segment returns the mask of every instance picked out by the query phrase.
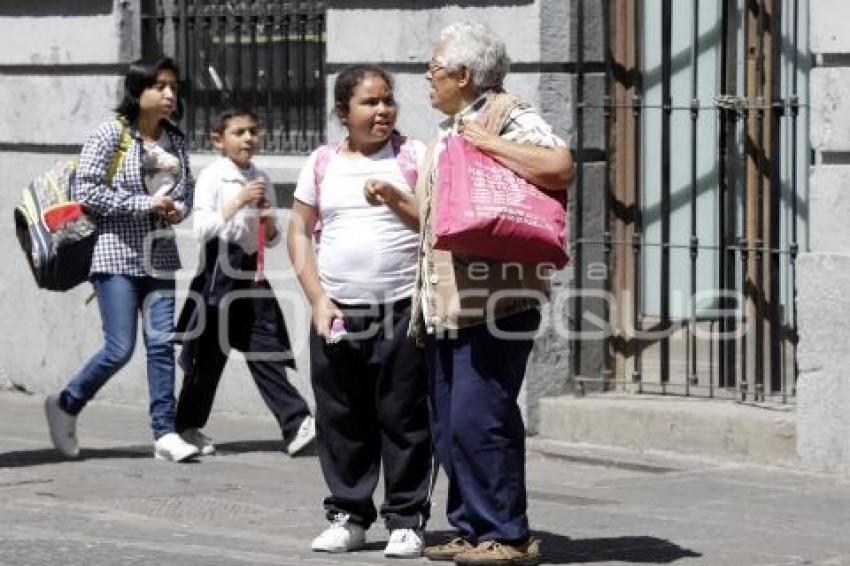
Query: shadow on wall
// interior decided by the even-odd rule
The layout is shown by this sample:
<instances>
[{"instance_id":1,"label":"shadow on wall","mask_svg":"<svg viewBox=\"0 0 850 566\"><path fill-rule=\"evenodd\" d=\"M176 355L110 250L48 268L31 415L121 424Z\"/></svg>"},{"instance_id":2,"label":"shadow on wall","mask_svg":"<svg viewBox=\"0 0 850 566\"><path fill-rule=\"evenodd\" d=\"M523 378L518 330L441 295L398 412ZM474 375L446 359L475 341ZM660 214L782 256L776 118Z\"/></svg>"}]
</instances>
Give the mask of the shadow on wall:
<instances>
[{"instance_id":1,"label":"shadow on wall","mask_svg":"<svg viewBox=\"0 0 850 566\"><path fill-rule=\"evenodd\" d=\"M51 16L87 16L112 14L113 10L113 0L74 0L73 7L69 7L69 0L39 0L35 2L14 2L8 1L0 3L0 17L28 17Z\"/></svg>"}]
</instances>

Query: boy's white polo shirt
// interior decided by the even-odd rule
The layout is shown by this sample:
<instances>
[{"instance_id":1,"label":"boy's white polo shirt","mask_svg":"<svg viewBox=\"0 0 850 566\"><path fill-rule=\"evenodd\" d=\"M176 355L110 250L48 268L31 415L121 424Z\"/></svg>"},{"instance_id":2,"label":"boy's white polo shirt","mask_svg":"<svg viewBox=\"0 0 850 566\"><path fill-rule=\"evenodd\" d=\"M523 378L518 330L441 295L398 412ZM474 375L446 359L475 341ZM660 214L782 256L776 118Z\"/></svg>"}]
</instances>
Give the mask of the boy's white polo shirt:
<instances>
[{"instance_id":1,"label":"boy's white polo shirt","mask_svg":"<svg viewBox=\"0 0 850 566\"><path fill-rule=\"evenodd\" d=\"M245 169L240 168L227 157L220 157L202 170L196 182L193 209L193 230L197 238L204 242L217 237L228 242L240 244L247 253L257 252L257 239L259 223L259 211L255 205L249 204L238 210L229 221L225 221L220 209L223 204L236 197L246 183L257 178L265 178L268 186L266 196L274 209L275 197L273 188L266 174L252 165ZM278 222L278 232L275 238L265 244L269 247L276 245L281 240L281 230Z\"/></svg>"}]
</instances>

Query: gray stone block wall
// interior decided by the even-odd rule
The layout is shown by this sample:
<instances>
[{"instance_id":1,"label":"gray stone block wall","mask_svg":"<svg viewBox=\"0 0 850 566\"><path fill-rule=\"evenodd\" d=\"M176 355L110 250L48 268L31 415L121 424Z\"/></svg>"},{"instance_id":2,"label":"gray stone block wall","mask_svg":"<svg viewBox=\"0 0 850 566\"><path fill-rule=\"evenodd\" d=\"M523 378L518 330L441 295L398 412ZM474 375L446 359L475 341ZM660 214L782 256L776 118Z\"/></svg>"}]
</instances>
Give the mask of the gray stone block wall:
<instances>
[{"instance_id":1,"label":"gray stone block wall","mask_svg":"<svg viewBox=\"0 0 850 566\"><path fill-rule=\"evenodd\" d=\"M50 0L39 2L4 2L0 9L0 59L3 65L32 65L48 67L62 65L113 65L118 62L137 57L136 32L139 14L138 3L124 0L76 0L72 3Z\"/></svg>"},{"instance_id":2,"label":"gray stone block wall","mask_svg":"<svg viewBox=\"0 0 850 566\"><path fill-rule=\"evenodd\" d=\"M506 88L527 98L553 125L558 134L565 137L570 136L572 86L567 73L556 71L569 61L570 17L567 0L539 0L508 3L494 2L492 6L477 2L447 6L435 2L415 3L376 0L372 2L355 2L353 9L347 1L331 2L327 18L328 33L327 62L332 71L351 63L377 63L393 72L396 83L395 93L400 103L399 128L408 135L425 140L433 137L436 124L442 117L430 107L424 73L433 46L439 39L440 29L455 21L480 21L485 23L506 42L509 55L515 67L506 80ZM337 122L331 118L327 136L332 140L342 135L343 131ZM336 73L330 72L327 79L328 109L332 108L332 88ZM542 63L556 64L542 72ZM376 41L364 41L364 38L380 38Z\"/></svg>"},{"instance_id":3,"label":"gray stone block wall","mask_svg":"<svg viewBox=\"0 0 850 566\"><path fill-rule=\"evenodd\" d=\"M801 462L806 466L817 470L850 474L850 381L846 370L850 365L850 351L847 347L847 337L850 333L850 302L847 298L847 291L850 287L850 257L846 254L822 253L808 253L799 258L798 301L800 344L798 356L799 374L797 387L798 429L798 452Z\"/></svg>"},{"instance_id":4,"label":"gray stone block wall","mask_svg":"<svg viewBox=\"0 0 850 566\"><path fill-rule=\"evenodd\" d=\"M800 372L797 385L798 429L797 451L802 465L815 470L850 474L850 382L847 378L847 368L850 363L850 351L847 347L848 322L850 313L847 291L850 286L850 257L847 252L847 242L850 238L847 220L847 195L850 190L850 166L846 165L850 149L850 117L846 94L850 81L850 68L846 64L850 48L850 34L845 23L850 13L850 4L837 0L819 0L811 2L811 48L820 67L813 69L809 86L812 109L810 137L816 160L811 168L809 195L809 247L798 260L798 291L797 304L800 339L798 353Z\"/></svg>"},{"instance_id":5,"label":"gray stone block wall","mask_svg":"<svg viewBox=\"0 0 850 566\"><path fill-rule=\"evenodd\" d=\"M46 147L66 145L81 145L99 123L115 116L111 109L116 106L121 90L122 78L110 75L72 75L31 76L23 78L17 75L5 76L0 75L0 108L4 109L4 127L0 130L1 144L33 144Z\"/></svg>"}]
</instances>

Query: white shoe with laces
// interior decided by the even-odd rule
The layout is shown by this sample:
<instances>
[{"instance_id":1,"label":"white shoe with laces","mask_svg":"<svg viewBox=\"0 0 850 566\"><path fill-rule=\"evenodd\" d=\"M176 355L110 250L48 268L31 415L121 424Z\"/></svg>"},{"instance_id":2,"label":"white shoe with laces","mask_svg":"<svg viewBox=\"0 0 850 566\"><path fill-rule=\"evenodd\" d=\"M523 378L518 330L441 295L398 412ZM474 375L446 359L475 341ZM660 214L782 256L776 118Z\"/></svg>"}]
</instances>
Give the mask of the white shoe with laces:
<instances>
[{"instance_id":1,"label":"white shoe with laces","mask_svg":"<svg viewBox=\"0 0 850 566\"><path fill-rule=\"evenodd\" d=\"M190 428L183 431L180 435L185 442L194 446L197 448L201 456L208 456L216 453L216 449L211 438L206 435L197 428Z\"/></svg>"},{"instance_id":2,"label":"white shoe with laces","mask_svg":"<svg viewBox=\"0 0 850 566\"><path fill-rule=\"evenodd\" d=\"M157 439L154 445L154 455L156 459L174 462L183 462L192 458L199 454L198 448L186 442L175 431L164 435Z\"/></svg>"},{"instance_id":3,"label":"white shoe with laces","mask_svg":"<svg viewBox=\"0 0 850 566\"><path fill-rule=\"evenodd\" d=\"M68 457L75 458L79 457L79 449L76 434L76 426L77 416L66 413L60 406L58 397L51 395L45 401L45 411L50 437L55 448L64 455Z\"/></svg>"},{"instance_id":4,"label":"white shoe with laces","mask_svg":"<svg viewBox=\"0 0 850 566\"><path fill-rule=\"evenodd\" d=\"M315 421L312 416L308 415L302 420L298 431L293 439L286 448L286 453L290 456L295 456L310 446L314 442L316 435Z\"/></svg>"},{"instance_id":5,"label":"white shoe with laces","mask_svg":"<svg viewBox=\"0 0 850 566\"><path fill-rule=\"evenodd\" d=\"M333 520L328 528L312 541L311 550L319 552L341 553L359 549L364 547L366 543L365 530L360 526L349 522L349 514L339 513Z\"/></svg>"},{"instance_id":6,"label":"white shoe with laces","mask_svg":"<svg viewBox=\"0 0 850 566\"><path fill-rule=\"evenodd\" d=\"M422 531L408 528L400 528L391 530L389 539L384 552L385 556L391 558L415 558L422 556L423 544L423 540Z\"/></svg>"}]
</instances>

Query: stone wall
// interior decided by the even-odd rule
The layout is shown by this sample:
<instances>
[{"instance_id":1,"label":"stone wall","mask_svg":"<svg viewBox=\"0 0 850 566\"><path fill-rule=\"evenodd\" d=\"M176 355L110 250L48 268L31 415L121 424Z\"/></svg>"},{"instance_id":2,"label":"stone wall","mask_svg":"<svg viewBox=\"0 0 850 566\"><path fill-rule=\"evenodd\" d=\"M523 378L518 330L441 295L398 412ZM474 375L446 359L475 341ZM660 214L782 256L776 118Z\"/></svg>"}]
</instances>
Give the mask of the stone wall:
<instances>
[{"instance_id":1,"label":"stone wall","mask_svg":"<svg viewBox=\"0 0 850 566\"><path fill-rule=\"evenodd\" d=\"M850 364L850 350L847 346L847 336L850 329L850 302L846 296L850 285L850 256L847 251L847 243L850 239L850 225L847 221L850 204L847 197L850 187L850 116L846 93L850 84L850 33L844 23L850 14L850 5L839 0L811 1L811 47L817 66L811 71L810 92L812 108L811 139L816 161L811 168L809 203L809 249L801 255L798 264L799 361L798 398L798 454L803 465L815 470L850 473L850 381L846 372Z\"/></svg>"}]
</instances>

